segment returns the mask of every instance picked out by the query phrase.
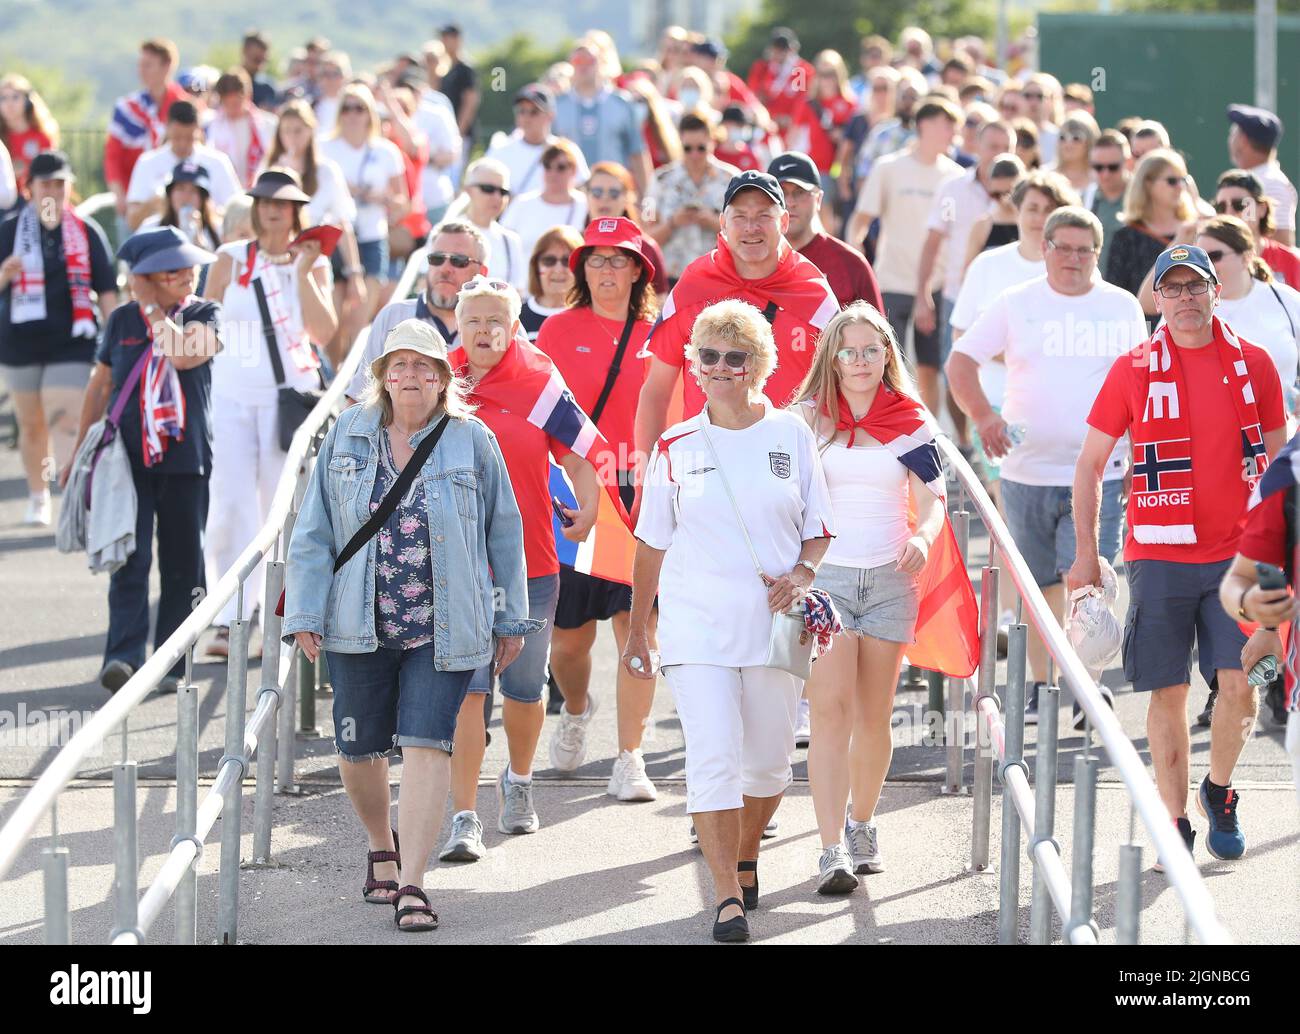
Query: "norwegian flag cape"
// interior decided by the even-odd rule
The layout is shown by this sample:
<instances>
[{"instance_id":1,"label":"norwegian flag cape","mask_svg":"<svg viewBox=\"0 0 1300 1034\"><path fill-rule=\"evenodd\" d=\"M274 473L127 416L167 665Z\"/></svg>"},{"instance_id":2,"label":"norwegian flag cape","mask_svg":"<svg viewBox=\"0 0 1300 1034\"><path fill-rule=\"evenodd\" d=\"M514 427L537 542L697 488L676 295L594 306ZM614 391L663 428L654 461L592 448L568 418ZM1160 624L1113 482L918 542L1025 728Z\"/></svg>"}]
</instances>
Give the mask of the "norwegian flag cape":
<instances>
[{"instance_id":1,"label":"norwegian flag cape","mask_svg":"<svg viewBox=\"0 0 1300 1034\"><path fill-rule=\"evenodd\" d=\"M601 497L597 520L585 543L573 543L559 534L556 521L557 551L560 561L591 575L630 584L635 543L631 533L631 520L619 495L617 454L574 398L551 359L522 337L516 336L497 365L472 388L472 401L527 414L526 420L592 463L606 492ZM573 509L577 504L559 466L551 466L550 492ZM453 370L460 370L468 363L464 346L451 350L448 358Z\"/></svg>"},{"instance_id":2,"label":"norwegian flag cape","mask_svg":"<svg viewBox=\"0 0 1300 1034\"><path fill-rule=\"evenodd\" d=\"M1300 494L1300 435L1291 439L1277 454L1254 488L1249 503L1249 509L1253 509L1266 499L1289 489ZM1300 671L1300 646L1289 621L1278 629L1284 648L1284 708L1288 711L1300 710L1300 692L1297 688ZM1288 573L1294 590L1297 575L1300 571L1296 553L1300 551L1299 546L1287 560L1290 566ZM1248 636L1259 627L1258 623L1237 622ZM1284 507L1284 514L1288 520L1292 519Z\"/></svg>"},{"instance_id":3,"label":"norwegian flag cape","mask_svg":"<svg viewBox=\"0 0 1300 1034\"><path fill-rule=\"evenodd\" d=\"M976 596L946 511L946 485L936 438L939 429L930 413L916 400L881 385L866 416L855 424L879 441L945 505L944 528L931 547L919 584L920 602L914 643L905 650L910 664L958 678L971 677L979 663L979 610Z\"/></svg>"}]
</instances>

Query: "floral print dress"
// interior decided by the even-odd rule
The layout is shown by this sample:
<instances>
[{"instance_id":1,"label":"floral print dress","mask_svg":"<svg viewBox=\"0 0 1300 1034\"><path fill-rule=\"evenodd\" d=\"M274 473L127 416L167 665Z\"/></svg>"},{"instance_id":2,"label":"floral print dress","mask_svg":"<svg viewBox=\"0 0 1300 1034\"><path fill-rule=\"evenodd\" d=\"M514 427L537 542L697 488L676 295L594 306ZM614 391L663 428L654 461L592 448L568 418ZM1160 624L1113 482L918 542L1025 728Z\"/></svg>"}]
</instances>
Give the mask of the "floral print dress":
<instances>
[{"instance_id":1,"label":"floral print dress","mask_svg":"<svg viewBox=\"0 0 1300 1034\"><path fill-rule=\"evenodd\" d=\"M432 583L430 539L422 478L417 477L377 535L378 545L376 576L376 628L380 647L410 651L433 642L434 589ZM380 433L380 459L370 502L370 513L376 512L382 499L398 476L386 433Z\"/></svg>"}]
</instances>

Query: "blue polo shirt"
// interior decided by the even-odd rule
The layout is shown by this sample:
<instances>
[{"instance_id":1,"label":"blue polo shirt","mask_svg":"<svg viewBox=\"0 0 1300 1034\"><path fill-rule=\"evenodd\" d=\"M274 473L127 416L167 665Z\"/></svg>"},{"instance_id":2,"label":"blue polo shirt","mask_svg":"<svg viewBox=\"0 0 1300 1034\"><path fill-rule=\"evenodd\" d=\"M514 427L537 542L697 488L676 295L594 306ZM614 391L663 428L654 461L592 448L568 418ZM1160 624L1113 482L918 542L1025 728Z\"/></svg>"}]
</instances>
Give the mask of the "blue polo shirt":
<instances>
[{"instance_id":1,"label":"blue polo shirt","mask_svg":"<svg viewBox=\"0 0 1300 1034\"><path fill-rule=\"evenodd\" d=\"M211 408L211 362L190 369L178 371L186 408L186 424L182 439L170 442L161 461L148 469L150 473L167 474L210 475L212 458ZM133 301L119 306L109 317L96 358L97 362L111 367L113 389L109 404L110 412L126 380L146 348L151 347L148 330L139 305ZM138 472L144 470L139 393L143 389L137 381L136 396L126 402L121 417L120 432L133 468ZM219 327L222 310L217 302L198 298L178 314L184 322L198 322Z\"/></svg>"}]
</instances>

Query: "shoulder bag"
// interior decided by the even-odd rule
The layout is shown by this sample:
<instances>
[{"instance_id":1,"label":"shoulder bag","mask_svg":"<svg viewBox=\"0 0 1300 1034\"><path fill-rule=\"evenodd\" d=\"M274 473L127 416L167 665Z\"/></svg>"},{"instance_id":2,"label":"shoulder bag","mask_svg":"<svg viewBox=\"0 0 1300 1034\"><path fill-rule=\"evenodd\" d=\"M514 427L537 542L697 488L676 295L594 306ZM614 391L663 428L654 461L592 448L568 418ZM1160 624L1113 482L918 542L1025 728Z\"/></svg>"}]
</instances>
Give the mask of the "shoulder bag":
<instances>
[{"instance_id":1,"label":"shoulder bag","mask_svg":"<svg viewBox=\"0 0 1300 1034\"><path fill-rule=\"evenodd\" d=\"M814 638L807 628L803 600L798 600L789 610L778 612L772 616L767 656L765 666L785 671L802 680L807 680L811 673ZM744 520L708 431L707 414L701 413L699 418L701 431L736 517L756 571L765 586L769 584L769 578L764 572L746 528Z\"/></svg>"},{"instance_id":2,"label":"shoulder bag","mask_svg":"<svg viewBox=\"0 0 1300 1034\"><path fill-rule=\"evenodd\" d=\"M279 444L282 450L288 451L295 433L320 400L323 390L302 390L288 387L285 382L285 374L264 287L260 277L255 277L251 285L255 293L263 329L263 334L268 350L277 388L277 420Z\"/></svg>"}]
</instances>

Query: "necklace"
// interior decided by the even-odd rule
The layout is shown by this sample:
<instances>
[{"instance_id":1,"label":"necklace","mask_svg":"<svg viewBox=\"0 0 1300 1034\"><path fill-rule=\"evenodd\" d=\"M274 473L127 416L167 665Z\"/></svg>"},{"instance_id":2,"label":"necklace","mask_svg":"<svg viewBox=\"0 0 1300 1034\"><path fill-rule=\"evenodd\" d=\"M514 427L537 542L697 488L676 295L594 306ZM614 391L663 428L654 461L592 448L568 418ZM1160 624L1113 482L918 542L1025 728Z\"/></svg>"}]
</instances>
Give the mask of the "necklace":
<instances>
[{"instance_id":1,"label":"necklace","mask_svg":"<svg viewBox=\"0 0 1300 1034\"><path fill-rule=\"evenodd\" d=\"M293 256L289 251L281 254L273 254L263 251L261 257L268 263L274 265L287 265L293 261Z\"/></svg>"}]
</instances>

